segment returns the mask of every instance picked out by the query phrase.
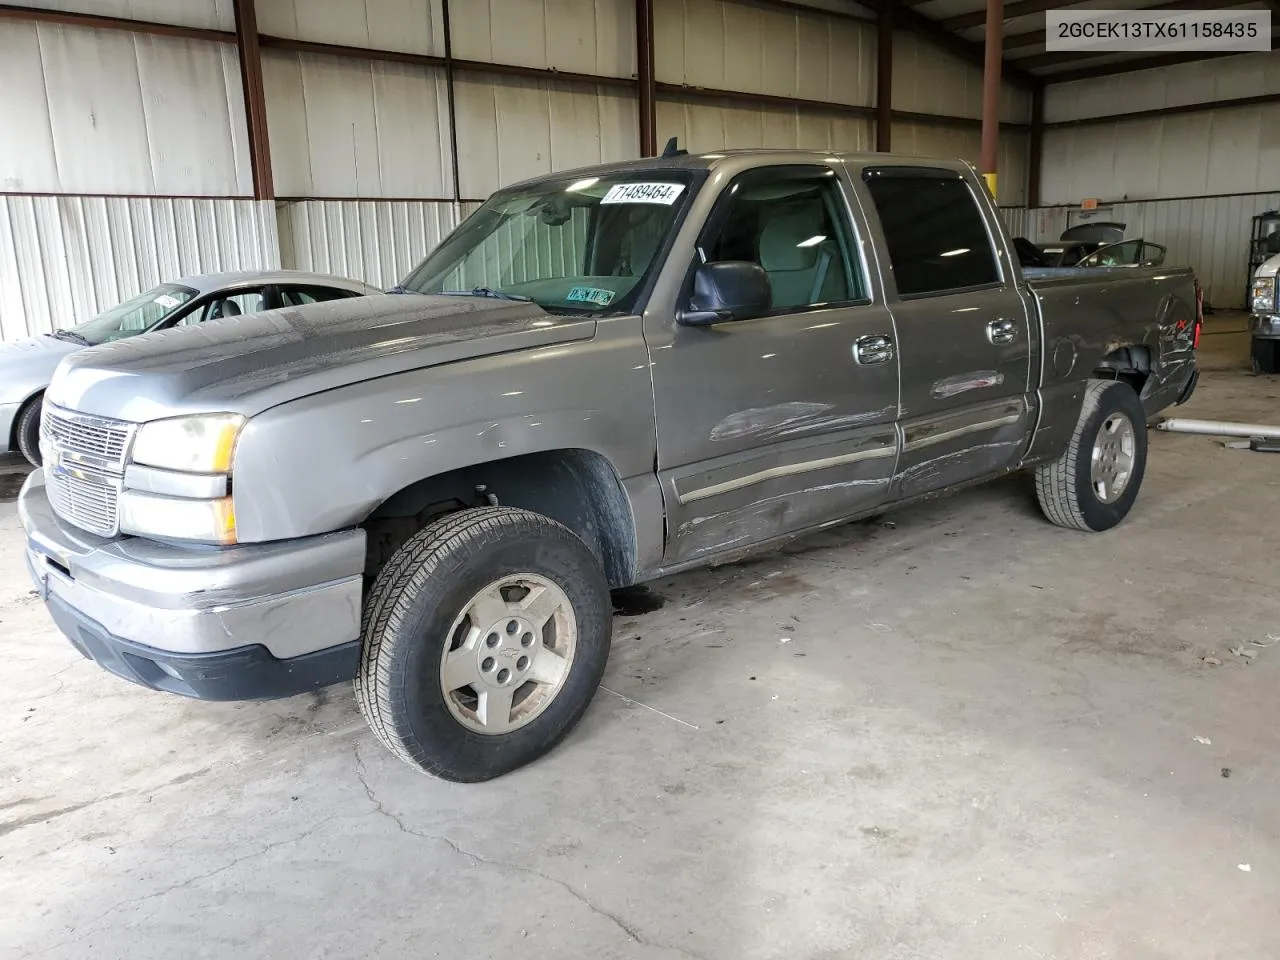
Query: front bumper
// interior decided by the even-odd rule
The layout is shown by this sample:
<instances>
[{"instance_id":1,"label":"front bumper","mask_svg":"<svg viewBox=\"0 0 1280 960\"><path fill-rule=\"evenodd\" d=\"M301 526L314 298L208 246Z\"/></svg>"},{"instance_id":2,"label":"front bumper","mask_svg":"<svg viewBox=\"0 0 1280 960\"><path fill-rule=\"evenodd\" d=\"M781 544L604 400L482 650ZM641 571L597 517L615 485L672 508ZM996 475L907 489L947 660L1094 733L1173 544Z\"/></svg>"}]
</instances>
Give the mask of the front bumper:
<instances>
[{"instance_id":1,"label":"front bumper","mask_svg":"<svg viewBox=\"0 0 1280 960\"><path fill-rule=\"evenodd\" d=\"M55 622L81 653L113 673L147 687L207 699L259 699L286 696L353 677L358 663L365 534L356 530L273 543L222 548L167 545L139 538L102 539L61 522L49 504L42 471L32 473L18 497L19 518L27 535L27 567Z\"/></svg>"},{"instance_id":2,"label":"front bumper","mask_svg":"<svg viewBox=\"0 0 1280 960\"><path fill-rule=\"evenodd\" d=\"M1250 332L1255 339L1280 339L1280 315L1261 315L1253 314L1250 318Z\"/></svg>"}]
</instances>

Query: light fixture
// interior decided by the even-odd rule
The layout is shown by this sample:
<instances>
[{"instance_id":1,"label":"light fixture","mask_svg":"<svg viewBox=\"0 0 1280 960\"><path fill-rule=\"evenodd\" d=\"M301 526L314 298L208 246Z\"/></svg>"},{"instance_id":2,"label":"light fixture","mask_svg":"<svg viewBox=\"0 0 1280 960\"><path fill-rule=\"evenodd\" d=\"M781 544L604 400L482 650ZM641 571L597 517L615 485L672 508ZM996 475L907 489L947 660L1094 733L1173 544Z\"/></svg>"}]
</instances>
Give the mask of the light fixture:
<instances>
[{"instance_id":1,"label":"light fixture","mask_svg":"<svg viewBox=\"0 0 1280 960\"><path fill-rule=\"evenodd\" d=\"M950 257L962 255L970 252L970 248L959 248L940 253L940 256L945 257Z\"/></svg>"}]
</instances>

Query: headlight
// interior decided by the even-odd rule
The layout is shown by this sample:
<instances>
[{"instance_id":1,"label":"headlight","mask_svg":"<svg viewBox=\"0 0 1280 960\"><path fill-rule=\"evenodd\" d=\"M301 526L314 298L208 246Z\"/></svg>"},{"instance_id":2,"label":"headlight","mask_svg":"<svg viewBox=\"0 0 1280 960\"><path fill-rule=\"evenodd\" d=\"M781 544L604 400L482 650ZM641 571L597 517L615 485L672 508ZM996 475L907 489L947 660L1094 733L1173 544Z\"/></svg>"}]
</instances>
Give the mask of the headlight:
<instances>
[{"instance_id":1,"label":"headlight","mask_svg":"<svg viewBox=\"0 0 1280 960\"><path fill-rule=\"evenodd\" d=\"M1251 303L1252 312L1256 314L1267 314L1273 312L1275 308L1275 278L1268 277L1255 279L1252 284Z\"/></svg>"},{"instance_id":2,"label":"headlight","mask_svg":"<svg viewBox=\"0 0 1280 960\"><path fill-rule=\"evenodd\" d=\"M208 500L187 499L161 496L126 490L121 493L119 501L119 523L121 533L164 540L187 540L221 544L236 544L236 524L231 497Z\"/></svg>"},{"instance_id":3,"label":"headlight","mask_svg":"<svg viewBox=\"0 0 1280 960\"><path fill-rule=\"evenodd\" d=\"M173 470L200 473L229 473L236 440L245 421L245 417L235 414L213 414L153 421L144 424L139 430L134 441L131 459L136 463Z\"/></svg>"}]
</instances>

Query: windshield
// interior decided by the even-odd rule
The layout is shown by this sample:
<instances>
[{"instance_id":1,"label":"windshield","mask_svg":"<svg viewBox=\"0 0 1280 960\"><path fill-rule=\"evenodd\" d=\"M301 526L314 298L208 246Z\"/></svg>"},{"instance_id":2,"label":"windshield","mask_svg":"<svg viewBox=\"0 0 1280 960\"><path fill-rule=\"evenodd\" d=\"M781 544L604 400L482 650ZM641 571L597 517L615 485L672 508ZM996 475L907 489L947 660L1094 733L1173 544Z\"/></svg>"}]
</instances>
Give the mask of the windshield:
<instances>
[{"instance_id":1,"label":"windshield","mask_svg":"<svg viewBox=\"0 0 1280 960\"><path fill-rule=\"evenodd\" d=\"M196 290L177 284L162 284L100 314L96 317L73 328L70 332L78 340L94 345L130 337L145 332L171 315L198 294Z\"/></svg>"},{"instance_id":2,"label":"windshield","mask_svg":"<svg viewBox=\"0 0 1280 960\"><path fill-rule=\"evenodd\" d=\"M696 188L692 170L630 171L624 175L550 181L498 192L460 226L400 286L406 292L527 298L552 313L623 313L632 311L648 276L655 270L679 217Z\"/></svg>"}]
</instances>

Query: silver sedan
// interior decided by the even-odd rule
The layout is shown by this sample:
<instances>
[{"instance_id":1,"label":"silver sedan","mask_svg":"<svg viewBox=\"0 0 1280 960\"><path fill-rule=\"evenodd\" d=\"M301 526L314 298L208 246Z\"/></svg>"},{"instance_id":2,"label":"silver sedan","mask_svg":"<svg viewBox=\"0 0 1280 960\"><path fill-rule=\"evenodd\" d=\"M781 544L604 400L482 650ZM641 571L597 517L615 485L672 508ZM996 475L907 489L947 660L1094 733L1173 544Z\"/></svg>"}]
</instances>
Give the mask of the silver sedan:
<instances>
[{"instance_id":1,"label":"silver sedan","mask_svg":"<svg viewBox=\"0 0 1280 960\"><path fill-rule=\"evenodd\" d=\"M286 270L231 272L194 276L157 286L77 326L20 341L0 343L0 454L17 449L34 464L39 465L39 427L42 396L61 358L73 351L157 330L290 306L379 293L376 288L340 277Z\"/></svg>"}]
</instances>

